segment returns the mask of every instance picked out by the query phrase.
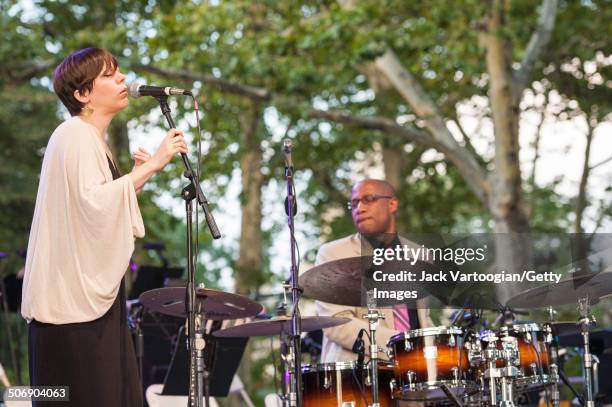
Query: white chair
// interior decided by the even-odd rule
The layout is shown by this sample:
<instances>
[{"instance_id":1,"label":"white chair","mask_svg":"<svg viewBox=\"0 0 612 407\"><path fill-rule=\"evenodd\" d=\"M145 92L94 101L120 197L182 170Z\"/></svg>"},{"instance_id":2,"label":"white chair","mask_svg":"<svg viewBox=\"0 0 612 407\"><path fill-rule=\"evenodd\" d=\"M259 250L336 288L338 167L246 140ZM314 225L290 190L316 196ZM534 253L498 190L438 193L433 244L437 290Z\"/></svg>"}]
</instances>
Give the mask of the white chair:
<instances>
[{"instance_id":1,"label":"white chair","mask_svg":"<svg viewBox=\"0 0 612 407\"><path fill-rule=\"evenodd\" d=\"M183 407L187 405L187 396L170 396L162 395L163 388L163 384L153 384L146 389L145 396L150 407ZM248 407L254 407L254 405L248 394L245 390L244 385L238 376L235 375L230 386L229 394L233 394L238 393L242 398ZM220 407L213 397L210 397L210 407Z\"/></svg>"},{"instance_id":2,"label":"white chair","mask_svg":"<svg viewBox=\"0 0 612 407\"><path fill-rule=\"evenodd\" d=\"M278 394L273 393L265 396L264 401L264 403L265 407L283 407L283 404L281 399Z\"/></svg>"}]
</instances>

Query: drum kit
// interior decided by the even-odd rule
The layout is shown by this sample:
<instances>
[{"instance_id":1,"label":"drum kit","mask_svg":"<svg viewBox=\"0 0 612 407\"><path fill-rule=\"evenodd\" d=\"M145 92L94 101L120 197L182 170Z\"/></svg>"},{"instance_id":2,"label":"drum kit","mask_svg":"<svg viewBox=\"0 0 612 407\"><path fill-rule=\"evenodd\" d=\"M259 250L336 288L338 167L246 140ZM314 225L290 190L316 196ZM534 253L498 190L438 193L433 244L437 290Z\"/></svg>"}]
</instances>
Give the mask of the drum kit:
<instances>
[{"instance_id":1,"label":"drum kit","mask_svg":"<svg viewBox=\"0 0 612 407\"><path fill-rule=\"evenodd\" d=\"M387 342L386 358L379 356L383 348L376 341L376 328L381 316L372 297L368 295L367 312L363 317L369 322L369 361L364 363L363 356L356 361L315 364L301 364L300 376L301 406L395 406L409 401L440 405L473 406L495 405L509 407L519 404L517 400L521 393L540 392L555 406L559 405L559 379L561 375L555 338L561 333L578 332L584 337L583 365L585 377L585 392L583 406L594 407L593 382L594 357L589 353L589 330L595 321L588 311L591 304L612 293L612 273L599 273L562 280L557 284L548 285L525 291L509 300L504 313L500 316L501 326L496 329L477 330L458 325L430 327L398 333ZM300 275L301 286L308 297L341 305L359 306L360 284L354 281L359 273L360 262L354 258L321 264ZM285 313L287 295L278 315L269 319L260 319L216 331L216 337L246 337L279 336L283 344L281 361L285 379L280 397L284 406L297 405L290 396L292 359L290 350L292 338L292 318ZM197 291L199 317L206 320L223 320L255 317L263 311L260 304L243 296L200 287ZM171 315L185 317L185 288L162 288L143 293L139 299L146 309ZM301 331L306 332L343 325L349 318L314 316L300 317ZM533 309L549 306L551 320L545 323L516 322L510 309ZM576 323L554 322L552 307L574 303L578 303L580 318ZM285 293L291 287L285 284Z\"/></svg>"}]
</instances>

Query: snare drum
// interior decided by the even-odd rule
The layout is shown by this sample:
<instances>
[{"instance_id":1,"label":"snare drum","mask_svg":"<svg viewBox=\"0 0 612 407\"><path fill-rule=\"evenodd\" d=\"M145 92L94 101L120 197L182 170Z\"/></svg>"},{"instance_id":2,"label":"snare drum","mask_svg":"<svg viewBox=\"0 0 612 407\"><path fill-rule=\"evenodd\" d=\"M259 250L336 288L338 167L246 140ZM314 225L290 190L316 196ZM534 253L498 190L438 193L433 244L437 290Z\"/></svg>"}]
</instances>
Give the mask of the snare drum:
<instances>
[{"instance_id":1,"label":"snare drum","mask_svg":"<svg viewBox=\"0 0 612 407\"><path fill-rule=\"evenodd\" d=\"M473 378L466 351L463 345L462 329L455 327L432 327L404 332L393 336L388 343L394 370L393 397L398 399L420 401L442 399L447 397L440 386L446 385L459 397L477 390L477 384Z\"/></svg>"},{"instance_id":2,"label":"snare drum","mask_svg":"<svg viewBox=\"0 0 612 407\"><path fill-rule=\"evenodd\" d=\"M315 365L307 365L302 367L303 394L303 407L349 406L354 407L366 407L372 404L372 390L369 375L369 369L368 365L362 370L357 369L356 362L335 362ZM395 405L391 397L391 381L393 377L393 368L379 361L378 368L379 392L379 403L381 407L391 407Z\"/></svg>"}]
</instances>

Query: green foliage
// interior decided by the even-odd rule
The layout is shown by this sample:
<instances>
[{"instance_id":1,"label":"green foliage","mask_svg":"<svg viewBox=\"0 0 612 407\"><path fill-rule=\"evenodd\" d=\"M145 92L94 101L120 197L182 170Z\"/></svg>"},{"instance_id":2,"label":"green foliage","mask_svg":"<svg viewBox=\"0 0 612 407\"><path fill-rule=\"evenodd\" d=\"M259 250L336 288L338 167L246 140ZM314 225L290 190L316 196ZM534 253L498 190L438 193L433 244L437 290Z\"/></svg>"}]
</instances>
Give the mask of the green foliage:
<instances>
[{"instance_id":1,"label":"green foliage","mask_svg":"<svg viewBox=\"0 0 612 407\"><path fill-rule=\"evenodd\" d=\"M322 123L309 117L313 108L339 110L358 117L380 116L394 120L401 118L404 125L422 128L411 109L394 90L372 88L363 67L391 47L437 105L445 119L456 119L458 103L488 96L488 81L484 51L478 40L482 19L486 17L488 4L478 0L444 1L362 0L353 9L343 9L336 0L300 2L258 1L179 1L63 2L38 0L27 13L23 5L1 6L0 25L5 39L0 45L0 212L0 250L13 250L26 245L43 149L50 132L61 120L55 96L50 91L51 68L72 50L93 44L111 49L130 78L197 89L202 114L204 157L201 170L209 200L216 202L227 193L246 148L243 138L248 112L256 105L265 118L256 129L255 142L261 150L266 186L277 186L283 179L283 162L278 152L283 136L294 140L300 208L307 240L331 239L353 232L353 225L345 205L352 181L383 165L379 154L384 146L402 151L400 197L402 204L397 218L408 232L468 232L489 230L490 217L452 165L446 159L424 160L424 150L397 136L331 123ZM561 1L554 36L534 72L534 78L546 89L578 101L579 111L567 106L566 115L596 112L598 121L606 121L610 111L610 64L598 63L596 74L601 75L601 83L584 63L610 57L610 0ZM165 241L170 263L184 266L184 222L159 206L180 193L182 166L179 161L154 178L139 200L147 228L147 239ZM554 192L554 185L545 185L528 192L533 231L560 232L569 230L570 204ZM520 62L538 19L539 0L515 0L508 3L508 27L501 33L513 44L513 59ZM233 83L264 88L273 96L268 100L251 100L205 82L160 78L135 67L140 64L213 76ZM213 244L206 229L200 231L202 251L199 280L218 287L223 270L235 268L236 246ZM155 101L137 99L118 119L143 132L165 127ZM284 218L263 232L264 256L260 282L276 282L269 255L279 233L285 229ZM192 102L179 100L171 102L174 116L188 118L178 126L186 129L191 120ZM138 263L155 262L155 258L139 250ZM485 107L481 112L486 119L491 114ZM303 255L312 261L313 251ZM561 69L569 64L574 70Z\"/></svg>"}]
</instances>

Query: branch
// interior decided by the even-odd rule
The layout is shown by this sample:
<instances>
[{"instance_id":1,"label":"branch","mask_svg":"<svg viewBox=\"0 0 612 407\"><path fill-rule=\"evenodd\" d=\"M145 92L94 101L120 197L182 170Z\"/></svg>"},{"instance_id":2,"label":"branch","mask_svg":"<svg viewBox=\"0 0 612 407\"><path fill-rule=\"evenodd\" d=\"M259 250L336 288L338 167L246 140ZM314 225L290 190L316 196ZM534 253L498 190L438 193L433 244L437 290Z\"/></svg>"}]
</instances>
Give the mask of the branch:
<instances>
[{"instance_id":1,"label":"branch","mask_svg":"<svg viewBox=\"0 0 612 407\"><path fill-rule=\"evenodd\" d=\"M531 174L529 178L529 182L532 192L536 189L535 180L537 167L537 163L540 158L540 144L542 129L545 121L546 107L546 102L542 108L540 112L540 118L535 133L535 137L532 146L534 150L534 157L532 161L532 165ZM549 96L545 95L547 101Z\"/></svg>"},{"instance_id":2,"label":"branch","mask_svg":"<svg viewBox=\"0 0 612 407\"><path fill-rule=\"evenodd\" d=\"M472 190L486 206L489 187L485 171L479 164L476 158L464 147L457 142L446 126L443 118L433 101L411 74L405 68L392 50L388 49L386 53L375 60L376 67L384 74L394 87L409 104L418 117L423 120L431 136L426 137L429 139L433 138L438 147L437 149L448 156Z\"/></svg>"},{"instance_id":3,"label":"branch","mask_svg":"<svg viewBox=\"0 0 612 407\"><path fill-rule=\"evenodd\" d=\"M436 149L446 155L451 162L455 165L466 181L475 195L484 203L486 203L486 196L487 184L483 172L479 166L476 172L470 167L465 155L464 148L457 144L458 148L454 148L423 131L413 128L398 125L396 122L390 119L381 117L361 117L339 112L335 112L318 110L314 110L310 113L310 117L318 119L322 119L348 125L355 128L375 130L399 136L427 147Z\"/></svg>"},{"instance_id":4,"label":"branch","mask_svg":"<svg viewBox=\"0 0 612 407\"><path fill-rule=\"evenodd\" d=\"M12 82L16 82L19 83L28 81L33 78L46 71L47 71L58 63L52 60L34 60L29 62L20 64L19 66L12 66L8 65L2 68L3 74L10 78Z\"/></svg>"},{"instance_id":5,"label":"branch","mask_svg":"<svg viewBox=\"0 0 612 407\"><path fill-rule=\"evenodd\" d=\"M598 167L603 165L611 161L612 161L612 156L610 156L602 161L590 167L590 169L591 171Z\"/></svg>"},{"instance_id":6,"label":"branch","mask_svg":"<svg viewBox=\"0 0 612 407\"><path fill-rule=\"evenodd\" d=\"M474 147L473 143L471 141L471 137L467 133L461 124L457 116L453 115L452 121L453 121L459 130L464 140L465 148L476 158L480 165L485 166L488 164L483 157L479 155Z\"/></svg>"},{"instance_id":7,"label":"branch","mask_svg":"<svg viewBox=\"0 0 612 407\"><path fill-rule=\"evenodd\" d=\"M190 71L165 69L143 64L136 64L131 67L136 71L143 71L155 74L163 77L174 78L190 81L199 81L205 84L214 86L225 92L247 97L257 101L267 101L271 99L271 92L264 88L256 87L247 85L243 85L209 75Z\"/></svg>"},{"instance_id":8,"label":"branch","mask_svg":"<svg viewBox=\"0 0 612 407\"><path fill-rule=\"evenodd\" d=\"M543 0L541 7L541 12L535 30L532 34L519 69L515 72L514 79L514 90L515 104L519 103L523 91L527 86L532 77L536 62L540 57L544 49L549 42L554 28L558 5L558 0Z\"/></svg>"},{"instance_id":9,"label":"branch","mask_svg":"<svg viewBox=\"0 0 612 407\"><path fill-rule=\"evenodd\" d=\"M588 245L590 246L592 242L596 235L597 231L601 226L603 224L603 220L606 219L608 215L606 211L610 209L604 207L604 202L605 201L601 200L601 211L592 232L590 234L587 239Z\"/></svg>"}]
</instances>

